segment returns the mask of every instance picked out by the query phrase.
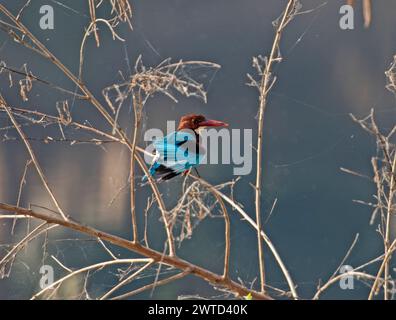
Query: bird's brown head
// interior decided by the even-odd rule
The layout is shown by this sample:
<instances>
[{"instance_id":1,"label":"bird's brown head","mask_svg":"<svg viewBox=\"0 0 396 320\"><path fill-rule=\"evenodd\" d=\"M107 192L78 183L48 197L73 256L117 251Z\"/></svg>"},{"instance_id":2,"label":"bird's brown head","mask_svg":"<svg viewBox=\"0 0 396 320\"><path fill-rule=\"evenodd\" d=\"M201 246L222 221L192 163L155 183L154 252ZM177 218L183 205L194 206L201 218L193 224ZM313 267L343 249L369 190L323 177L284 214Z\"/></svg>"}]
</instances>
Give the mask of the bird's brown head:
<instances>
[{"instance_id":1,"label":"bird's brown head","mask_svg":"<svg viewBox=\"0 0 396 320\"><path fill-rule=\"evenodd\" d=\"M227 127L228 125L227 123L220 121L214 120L210 120L206 119L203 115L191 114L187 114L189 115L182 116L179 123L178 130L188 129L192 130L196 130L200 128L207 127Z\"/></svg>"}]
</instances>

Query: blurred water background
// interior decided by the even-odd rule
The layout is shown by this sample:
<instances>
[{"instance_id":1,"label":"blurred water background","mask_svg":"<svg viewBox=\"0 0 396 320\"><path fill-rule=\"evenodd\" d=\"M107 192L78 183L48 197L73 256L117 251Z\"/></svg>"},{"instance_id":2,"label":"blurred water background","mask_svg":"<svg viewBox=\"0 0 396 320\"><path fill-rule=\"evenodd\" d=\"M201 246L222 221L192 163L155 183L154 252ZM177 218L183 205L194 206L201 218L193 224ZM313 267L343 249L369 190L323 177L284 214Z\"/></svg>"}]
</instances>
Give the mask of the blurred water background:
<instances>
[{"instance_id":1,"label":"blurred water background","mask_svg":"<svg viewBox=\"0 0 396 320\"><path fill-rule=\"evenodd\" d=\"M368 30L363 27L361 7L355 9L355 30L341 30L339 25L341 1L302 0L303 10L316 9L296 17L287 28L281 43L283 62L276 67L277 82L270 95L265 121L262 208L265 221L276 197L277 205L264 227L284 260L302 298L312 297L320 280L326 280L338 266L358 232L359 241L346 263L356 267L382 253L382 242L375 225L369 226L372 208L352 202L356 199L373 202L374 185L369 181L340 172L341 166L372 176L370 160L376 153L375 140L350 119L350 112L360 118L367 115L372 107L382 130L390 130L396 123L395 97L385 89L386 81L384 71L388 69L396 51L396 1L373 0L373 20ZM176 120L183 114L192 112L228 122L231 128L252 128L255 142L257 127L258 96L256 90L246 85L248 73L253 73L252 56L269 54L274 35L272 24L284 8L286 1L271 0L219 0L213 1L148 0L133 2L133 32L125 24L118 27L118 33L126 42L112 41L110 31L100 26L101 46L97 49L92 36L87 42L85 50L84 79L90 90L103 101L100 90L120 80L119 70L127 76L138 56L142 55L145 64L154 66L170 56L174 60L205 60L221 64L221 69L215 73L203 70L201 75L208 90L208 102L180 97L177 104L165 96L157 95L146 104L143 130L166 127L166 120ZM102 147L89 144L44 143L37 141L32 145L63 208L73 217L98 228L128 238L131 232L128 189L123 190L110 207L109 202L127 182L129 155L126 149L118 145L107 144ZM39 268L44 263L55 265L57 277L66 274L49 256L54 255L68 267L75 268L110 258L94 241L70 241L84 236L61 229L50 233L45 257L43 254L43 238L36 240L18 255L9 278L0 279L0 299L22 299L31 297L39 288ZM90 21L87 1L52 0L33 0L21 19L39 39L77 75L82 36ZM73 118L111 131L92 107L36 82L27 102L22 102L16 88L9 88L8 78L3 73L0 77L0 92L11 105L57 114L56 101L69 99ZM224 244L222 220L208 218L199 225L190 240L185 240L178 250L179 256L218 272L222 270ZM258 276L256 236L251 227L235 214L231 214L231 274L248 285ZM48 61L11 40L5 33L0 32L0 57L9 67L20 68L25 62L34 75L73 91L75 86ZM20 181L28 155L21 141L0 141L0 201L15 204ZM140 299L157 298L173 299L180 295L214 297L219 294L202 280L189 276L172 284L135 296ZM36 174L30 170L20 205L32 204L53 207ZM254 218L253 173L240 179L234 192L236 198ZM206 165L199 169L201 176L212 183L220 183L234 179L232 165ZM337 284L324 294L323 298L358 299L367 298L369 286L356 280L354 290L342 290ZM88 286L94 298L104 292L116 281L109 273L103 272L94 275ZM287 284L266 247L267 277L270 284L287 290ZM164 238L158 212L152 212L149 236L154 247L161 251ZM54 7L55 30L41 30L39 26L39 8L46 3ZM160 187L169 206L176 202L182 180L176 179ZM5 254L8 244L16 241L10 234L10 221L0 220L0 253ZM60 136L58 128L26 127L26 133L32 137ZM150 192L149 187L138 187L137 213L143 212ZM81 277L65 286L64 292L76 297L81 287ZM12 13L17 13L25 1L15 0L0 0ZM125 107L120 121L127 130L132 129L130 109ZM17 137L17 133L11 129L0 131L2 137ZM5 114L0 114L0 125L4 127L10 124ZM18 222L17 235L24 235L25 223ZM113 249L123 257L132 257L129 252ZM128 288L134 288L146 282L142 278ZM66 128L66 133L70 138L76 133ZM375 272L378 264L365 270ZM138 222L142 226L143 216L139 213ZM107 13L104 5L98 15Z\"/></svg>"}]
</instances>

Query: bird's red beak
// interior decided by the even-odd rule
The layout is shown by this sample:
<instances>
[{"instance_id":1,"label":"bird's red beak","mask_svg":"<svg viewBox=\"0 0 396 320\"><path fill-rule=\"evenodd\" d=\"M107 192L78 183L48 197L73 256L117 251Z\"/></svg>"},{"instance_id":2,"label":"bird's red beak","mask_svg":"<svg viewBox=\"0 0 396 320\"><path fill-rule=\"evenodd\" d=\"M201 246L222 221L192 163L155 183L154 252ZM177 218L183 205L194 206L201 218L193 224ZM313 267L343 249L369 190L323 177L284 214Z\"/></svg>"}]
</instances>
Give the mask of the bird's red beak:
<instances>
[{"instance_id":1,"label":"bird's red beak","mask_svg":"<svg viewBox=\"0 0 396 320\"><path fill-rule=\"evenodd\" d=\"M215 120L206 120L199 123L200 128L201 127L228 127L228 124L224 122Z\"/></svg>"}]
</instances>

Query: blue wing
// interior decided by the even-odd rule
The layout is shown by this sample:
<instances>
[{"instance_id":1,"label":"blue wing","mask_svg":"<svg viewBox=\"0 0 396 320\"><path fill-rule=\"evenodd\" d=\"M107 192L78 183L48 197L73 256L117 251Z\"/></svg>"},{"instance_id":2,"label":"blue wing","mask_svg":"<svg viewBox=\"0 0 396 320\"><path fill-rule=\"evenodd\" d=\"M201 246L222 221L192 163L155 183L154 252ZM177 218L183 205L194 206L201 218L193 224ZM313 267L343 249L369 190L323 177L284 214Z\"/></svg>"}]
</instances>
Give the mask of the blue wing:
<instances>
[{"instance_id":1,"label":"blue wing","mask_svg":"<svg viewBox=\"0 0 396 320\"><path fill-rule=\"evenodd\" d=\"M156 155L150 168L150 175L160 180L168 180L200 164L203 159L205 154L204 149L197 144L196 136L193 132L185 131L175 131L163 138L157 139L152 143L156 151ZM143 181L147 180L147 176L143 176Z\"/></svg>"}]
</instances>

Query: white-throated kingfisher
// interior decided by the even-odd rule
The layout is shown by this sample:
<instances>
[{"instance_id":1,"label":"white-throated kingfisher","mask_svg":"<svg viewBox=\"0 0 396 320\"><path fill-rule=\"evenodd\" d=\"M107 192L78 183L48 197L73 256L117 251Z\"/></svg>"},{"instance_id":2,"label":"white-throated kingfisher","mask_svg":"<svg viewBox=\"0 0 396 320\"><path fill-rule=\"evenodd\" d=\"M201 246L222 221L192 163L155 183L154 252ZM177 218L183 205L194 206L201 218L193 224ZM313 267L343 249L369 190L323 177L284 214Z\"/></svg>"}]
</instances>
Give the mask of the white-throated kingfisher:
<instances>
[{"instance_id":1,"label":"white-throated kingfisher","mask_svg":"<svg viewBox=\"0 0 396 320\"><path fill-rule=\"evenodd\" d=\"M149 170L150 175L158 182L168 180L180 174L185 173L199 165L202 161L206 153L205 149L200 142L199 130L208 127L228 127L227 123L215 120L208 120L203 115L189 114L181 117L177 130L162 138L154 140L153 145L155 149L155 155ZM148 181L145 175L141 181Z\"/></svg>"}]
</instances>

